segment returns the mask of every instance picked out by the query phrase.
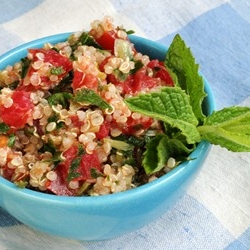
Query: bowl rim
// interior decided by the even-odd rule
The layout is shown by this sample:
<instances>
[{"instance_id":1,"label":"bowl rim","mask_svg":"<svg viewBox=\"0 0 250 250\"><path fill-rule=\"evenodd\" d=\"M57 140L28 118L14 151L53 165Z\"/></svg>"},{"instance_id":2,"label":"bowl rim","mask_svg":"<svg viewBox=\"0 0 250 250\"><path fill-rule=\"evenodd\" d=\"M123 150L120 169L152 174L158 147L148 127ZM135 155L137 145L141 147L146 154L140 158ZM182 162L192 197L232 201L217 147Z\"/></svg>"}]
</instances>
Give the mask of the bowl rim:
<instances>
[{"instance_id":1,"label":"bowl rim","mask_svg":"<svg viewBox=\"0 0 250 250\"><path fill-rule=\"evenodd\" d=\"M194 168L197 167L191 163L201 156L207 154L210 149L211 145L208 141L202 141L198 143L196 149L189 155L193 160L182 163L172 170L157 179L153 181L131 189L121 192L100 196L56 196L58 195L44 193L26 188L19 188L12 182L0 176L0 188L13 193L17 192L21 196L32 199L39 199L54 202L66 203L71 204L73 200L80 204L83 203L94 203L99 204L103 202L111 202L115 200L126 199L132 196L136 197L140 196L155 187L155 188L165 182L169 182L177 175L182 175L189 171L190 168ZM6 52L0 56L0 69L16 62L27 55L27 48L40 48L47 42L52 43L52 44L65 41L72 32L67 32L43 37L20 45ZM168 48L162 44L156 41L134 35L129 35L133 44L143 43L154 47L161 51L167 51ZM205 91L207 95L207 102L209 105L209 114L215 110L215 99L211 87L203 75L200 73L204 81Z\"/></svg>"}]
</instances>

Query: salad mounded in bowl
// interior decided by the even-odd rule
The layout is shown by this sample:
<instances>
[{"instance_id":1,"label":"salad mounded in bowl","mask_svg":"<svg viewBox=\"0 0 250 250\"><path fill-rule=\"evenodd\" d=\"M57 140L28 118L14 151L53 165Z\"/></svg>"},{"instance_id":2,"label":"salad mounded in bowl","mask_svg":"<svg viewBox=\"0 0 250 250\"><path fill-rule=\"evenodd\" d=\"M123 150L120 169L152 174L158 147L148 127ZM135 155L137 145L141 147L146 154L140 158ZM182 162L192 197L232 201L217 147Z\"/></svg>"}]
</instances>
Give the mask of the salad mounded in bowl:
<instances>
[{"instance_id":1,"label":"salad mounded in bowl","mask_svg":"<svg viewBox=\"0 0 250 250\"><path fill-rule=\"evenodd\" d=\"M220 145L234 151L249 151L250 109L245 107L231 107L215 112L213 95L209 83L198 73L198 67L192 54L180 35L176 35L169 48L150 40L132 35L122 27L115 27L109 17L103 20L92 22L90 31L54 35L36 40L18 47L0 57L0 89L0 206L24 224L47 233L67 238L85 240L102 240L116 237L143 227L161 216L182 196L199 171L209 151L211 143Z\"/></svg>"},{"instance_id":2,"label":"salad mounded in bowl","mask_svg":"<svg viewBox=\"0 0 250 250\"><path fill-rule=\"evenodd\" d=\"M109 17L102 20L92 22L90 31L69 34L66 40L54 44L46 42L42 48L28 48L27 54L18 62L1 70L0 75L0 175L18 186L41 192L63 196L95 196L116 193L140 186L161 177L184 161L193 161L189 155L203 139L214 144L218 144L233 151L249 151L249 108L241 107L232 107L211 113L203 106L206 95L203 77L199 74L198 67L190 50L180 36L176 35L164 58L160 60L138 52L129 31L114 25Z\"/></svg>"}]
</instances>

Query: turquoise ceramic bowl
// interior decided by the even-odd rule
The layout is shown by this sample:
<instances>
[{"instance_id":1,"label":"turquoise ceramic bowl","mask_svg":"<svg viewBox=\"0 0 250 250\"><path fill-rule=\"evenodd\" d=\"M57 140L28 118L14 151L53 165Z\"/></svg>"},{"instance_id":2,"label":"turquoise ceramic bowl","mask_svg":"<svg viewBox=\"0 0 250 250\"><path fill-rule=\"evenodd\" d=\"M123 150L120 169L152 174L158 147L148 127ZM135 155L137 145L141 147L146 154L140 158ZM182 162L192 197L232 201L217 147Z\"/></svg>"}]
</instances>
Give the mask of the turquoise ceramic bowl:
<instances>
[{"instance_id":1,"label":"turquoise ceramic bowl","mask_svg":"<svg viewBox=\"0 0 250 250\"><path fill-rule=\"evenodd\" d=\"M193 182L203 163L209 151L210 145L208 142L202 141L191 155L192 161L183 163L166 175L152 182L125 192L103 196L95 197L64 197L41 193L26 189L19 189L12 183L1 177L0 178L0 206L21 222L37 230L50 234L73 239L86 240L102 240L120 236L136 230L146 225L155 220L165 213L186 192L189 184ZM35 48L42 47L45 42L57 43L64 40L68 37L69 33L42 38L25 44L14 49L0 57L0 68L2 69L18 61L27 54L27 48ZM167 50L167 48L155 42L135 36L131 36L131 40L135 45L137 50L148 55L152 58L157 58L163 60ZM215 108L213 95L210 87L207 81L205 81L205 89L207 96L204 102L204 112L211 113Z\"/></svg>"}]
</instances>

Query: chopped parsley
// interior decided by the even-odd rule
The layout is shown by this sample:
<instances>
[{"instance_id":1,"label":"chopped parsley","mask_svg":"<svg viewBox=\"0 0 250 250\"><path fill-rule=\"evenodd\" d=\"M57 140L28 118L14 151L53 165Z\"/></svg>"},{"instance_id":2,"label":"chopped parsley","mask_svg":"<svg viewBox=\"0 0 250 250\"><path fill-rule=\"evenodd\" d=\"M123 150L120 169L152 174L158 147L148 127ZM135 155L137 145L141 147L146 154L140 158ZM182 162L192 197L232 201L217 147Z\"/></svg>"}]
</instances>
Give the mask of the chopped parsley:
<instances>
[{"instance_id":1,"label":"chopped parsley","mask_svg":"<svg viewBox=\"0 0 250 250\"><path fill-rule=\"evenodd\" d=\"M52 67L50 71L51 74L56 75L60 75L64 73L65 73L65 71L62 66L58 67Z\"/></svg>"}]
</instances>

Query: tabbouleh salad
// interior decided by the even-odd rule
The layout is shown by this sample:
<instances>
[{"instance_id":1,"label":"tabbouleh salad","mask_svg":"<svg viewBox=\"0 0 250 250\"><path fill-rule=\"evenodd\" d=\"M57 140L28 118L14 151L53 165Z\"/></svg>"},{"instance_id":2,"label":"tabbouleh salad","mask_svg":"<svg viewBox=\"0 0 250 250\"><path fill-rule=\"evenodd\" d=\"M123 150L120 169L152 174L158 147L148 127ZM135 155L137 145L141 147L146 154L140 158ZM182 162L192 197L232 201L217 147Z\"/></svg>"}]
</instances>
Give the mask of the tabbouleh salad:
<instances>
[{"instance_id":1,"label":"tabbouleh salad","mask_svg":"<svg viewBox=\"0 0 250 250\"><path fill-rule=\"evenodd\" d=\"M188 160L188 156L202 139L206 139L215 144L221 144L233 151L249 151L250 146L244 143L235 147L232 142L218 143L210 127L226 122L220 118L228 116L215 113L210 119L203 114L202 103L205 96L203 80L198 73L198 67L189 49L179 35L175 37L163 62L138 52L129 38L130 31L125 30L122 26L116 27L109 16L100 21L92 21L90 30L71 34L66 41L55 44L45 43L43 48L29 49L27 56L15 64L0 71L0 175L19 186L51 194L69 196L86 196L104 195L124 191L149 182L165 174L183 161ZM234 107L230 112L245 114L249 114L249 110ZM176 58L182 59L181 64Z\"/></svg>"}]
</instances>

